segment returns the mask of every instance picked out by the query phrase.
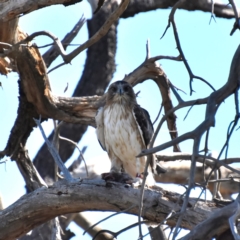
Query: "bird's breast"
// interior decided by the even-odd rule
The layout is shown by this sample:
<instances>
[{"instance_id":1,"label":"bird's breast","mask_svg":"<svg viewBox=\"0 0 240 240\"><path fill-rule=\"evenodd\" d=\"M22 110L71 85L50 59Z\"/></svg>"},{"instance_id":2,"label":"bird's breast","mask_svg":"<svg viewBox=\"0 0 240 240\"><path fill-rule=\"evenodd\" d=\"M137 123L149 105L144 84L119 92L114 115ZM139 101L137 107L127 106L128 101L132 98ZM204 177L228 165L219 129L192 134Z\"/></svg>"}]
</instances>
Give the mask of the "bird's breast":
<instances>
[{"instance_id":1,"label":"bird's breast","mask_svg":"<svg viewBox=\"0 0 240 240\"><path fill-rule=\"evenodd\" d=\"M144 146L141 134L139 130L131 109L120 104L115 104L105 108L104 113L104 128L105 142L107 151L111 150L118 157L123 161L136 160L136 155L138 155L144 147Z\"/></svg>"}]
</instances>

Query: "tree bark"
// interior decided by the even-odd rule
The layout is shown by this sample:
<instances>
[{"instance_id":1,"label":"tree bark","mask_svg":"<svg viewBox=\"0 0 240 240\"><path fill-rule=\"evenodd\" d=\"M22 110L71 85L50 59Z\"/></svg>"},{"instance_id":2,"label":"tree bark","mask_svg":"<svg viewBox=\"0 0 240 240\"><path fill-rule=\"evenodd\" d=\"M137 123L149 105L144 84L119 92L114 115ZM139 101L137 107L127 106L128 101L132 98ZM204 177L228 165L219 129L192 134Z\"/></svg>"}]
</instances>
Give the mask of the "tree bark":
<instances>
[{"instance_id":1,"label":"tree bark","mask_svg":"<svg viewBox=\"0 0 240 240\"><path fill-rule=\"evenodd\" d=\"M50 188L44 188L38 189L31 193L22 197L16 202L6 209L0 212L0 240L8 240L18 238L35 227L59 215L89 210L110 211L121 211L134 206L127 212L131 214L138 214L138 204L140 196L140 191L122 184L110 182L107 183L101 180L96 181L92 180L84 180L77 183L68 184L64 181L58 182ZM178 201L181 195L157 188L156 190L146 189L143 201L144 205L142 213L143 218L152 222L161 223L171 211L177 212L181 209L182 201ZM188 206L188 210L184 215L181 227L191 229L199 223L210 217L212 213L221 214L221 207L212 202L199 200L196 204L196 199L190 199ZM224 218L221 223L222 228L215 229L213 233L220 234L228 228L228 221ZM175 226L178 214L165 221L170 226ZM235 209L232 206L229 215Z\"/></svg>"},{"instance_id":2,"label":"tree bark","mask_svg":"<svg viewBox=\"0 0 240 240\"><path fill-rule=\"evenodd\" d=\"M129 5L128 7L121 17L124 18L132 17L136 14L154 10L159 9L166 9L174 6L178 1L179 0L157 0L153 1L145 0L131 0ZM186 3L180 8L190 11L194 11L198 10L211 13L212 9L212 5L211 1L205 0L197 0L193 1L186 1ZM214 1L214 13L217 17L228 18L234 18L234 13L231 7L231 6L225 4L220 1Z\"/></svg>"}]
</instances>

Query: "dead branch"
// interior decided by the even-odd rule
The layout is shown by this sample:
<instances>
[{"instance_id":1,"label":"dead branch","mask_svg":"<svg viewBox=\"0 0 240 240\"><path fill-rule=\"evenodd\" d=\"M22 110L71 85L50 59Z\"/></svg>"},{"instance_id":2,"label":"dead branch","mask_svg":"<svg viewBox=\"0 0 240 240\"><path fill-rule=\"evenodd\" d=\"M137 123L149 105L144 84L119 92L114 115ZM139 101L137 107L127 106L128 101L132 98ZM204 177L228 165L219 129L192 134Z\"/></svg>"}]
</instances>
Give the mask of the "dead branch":
<instances>
[{"instance_id":1,"label":"dead branch","mask_svg":"<svg viewBox=\"0 0 240 240\"><path fill-rule=\"evenodd\" d=\"M68 3L70 1L68 0L55 0L51 1L43 0L37 2L33 0L23 0L17 3L17 5L15 1L9 0L11 1L1 2L0 12L1 20L2 21L8 21L14 19L18 17L22 14L26 14L39 9L53 5L60 4ZM75 4L76 2L80 2L83 0L79 0L77 1L75 0Z\"/></svg>"},{"instance_id":2,"label":"dead branch","mask_svg":"<svg viewBox=\"0 0 240 240\"><path fill-rule=\"evenodd\" d=\"M32 0L24 0L17 4L15 1L11 1L0 3L2 4L0 12L3 21L8 21L15 18L19 15L26 14L39 9L45 7L52 5L61 4L66 4L70 5L68 0L55 0L50 2L46 0L43 0L36 2ZM146 0L135 0L130 2L130 4L127 10L122 17L126 18L133 16L138 13L148 11L155 10L158 8L162 8L162 9L171 7L178 1L164 1L150 2ZM205 1L199 0L192 3L187 3L181 8L192 11L199 10L207 12L211 12L211 3L205 0ZM234 14L231 7L224 4L219 1L215 3L214 12L217 17L229 18L233 18ZM81 0L74 1L74 5L76 2L81 2Z\"/></svg>"},{"instance_id":3,"label":"dead branch","mask_svg":"<svg viewBox=\"0 0 240 240\"><path fill-rule=\"evenodd\" d=\"M209 175L212 169L215 165L221 172L221 179L225 179L225 181L221 183L220 191L224 198L230 199L232 194L238 193L239 189L239 182L232 181L235 177L239 177L239 173L240 169L238 168L232 168L232 170L221 165L224 161L226 165L230 162L239 162L240 159L236 158L237 159L225 159L217 161L212 159L208 157L205 160L205 166L203 170L204 155L198 155L196 158L197 163L196 167L195 176L195 182L202 185L205 181L203 177L202 171L204 171L204 175ZM155 155L160 160L162 165L167 169L166 173L160 176L156 176L156 181L163 183L171 183L182 184L187 185L187 179L189 178L189 174L192 155L184 153L179 154ZM209 181L207 187L213 194L213 184ZM209 178L213 180L213 177ZM84 169L81 170L84 171Z\"/></svg>"},{"instance_id":4,"label":"dead branch","mask_svg":"<svg viewBox=\"0 0 240 240\"><path fill-rule=\"evenodd\" d=\"M48 140L40 123L40 120L33 119L39 128L44 139L52 156L53 157L55 162L60 169L63 173L64 176L66 180L70 182L74 182L75 180L71 175L67 168L66 167L63 163L58 153L58 151L54 145Z\"/></svg>"},{"instance_id":5,"label":"dead branch","mask_svg":"<svg viewBox=\"0 0 240 240\"><path fill-rule=\"evenodd\" d=\"M234 13L236 21L235 22L233 26L233 28L230 33L230 35L231 37L238 28L240 31L240 17L238 11L238 10L234 1L235 0L229 0L229 1L232 6Z\"/></svg>"},{"instance_id":6,"label":"dead branch","mask_svg":"<svg viewBox=\"0 0 240 240\"><path fill-rule=\"evenodd\" d=\"M120 16L123 13L127 6L129 2L129 0L122 0L122 1L116 9L109 17L101 28L88 40L80 46L71 52L72 53L66 54L66 53L59 39L52 34L44 31L34 33L29 36L24 40L24 41L17 43L21 45L23 43L31 41L31 40L37 36L44 35L50 37L54 42L55 43L58 50L64 61L65 62L53 68L55 69L64 64L69 63L80 53L84 50L88 48L92 45L98 41L104 36L105 36L112 25Z\"/></svg>"},{"instance_id":7,"label":"dead branch","mask_svg":"<svg viewBox=\"0 0 240 240\"><path fill-rule=\"evenodd\" d=\"M172 25L176 44L181 58L189 74L190 80L190 94L191 96L193 92L192 83L194 78L202 81L206 84L212 89L215 90L212 85L202 78L198 76L194 75L190 67L188 62L185 57L185 55L183 51L181 46L179 37L175 21L174 17L176 10L180 8L185 5L187 1L185 0L179 0L173 7L169 16L169 19L168 24L162 36L162 38L163 38L169 27Z\"/></svg>"},{"instance_id":8,"label":"dead branch","mask_svg":"<svg viewBox=\"0 0 240 240\"><path fill-rule=\"evenodd\" d=\"M227 165L234 162L237 163L239 163L240 162L240 158L232 158L221 160L211 157L206 157L202 155L196 155L196 158L197 162L204 163L208 166L216 168L224 167L233 172L240 174L239 170L236 169L231 166ZM183 160L191 160L192 158L192 154L180 153L181 154L163 155L158 155L156 156L159 161L164 161Z\"/></svg>"},{"instance_id":9,"label":"dead branch","mask_svg":"<svg viewBox=\"0 0 240 240\"><path fill-rule=\"evenodd\" d=\"M143 12L145 12L158 9L166 9L174 6L178 0L165 1L163 0L154 1L142 0L131 0L129 5L128 7L121 17L124 18L132 17L136 14ZM190 11L194 11L198 10L211 13L212 11L212 6L211 1L203 0L195 0L194 2L190 2L188 1L182 6L179 8L184 9ZM228 18L234 18L234 14L233 10L230 6L226 4L221 1L214 1L214 13L217 17Z\"/></svg>"},{"instance_id":10,"label":"dead branch","mask_svg":"<svg viewBox=\"0 0 240 240\"><path fill-rule=\"evenodd\" d=\"M18 151L16 162L21 173L25 181L28 191L33 191L41 187L47 187L47 185L41 177L36 169L33 164L31 160L28 155L28 153L21 145L20 148Z\"/></svg>"},{"instance_id":11,"label":"dead branch","mask_svg":"<svg viewBox=\"0 0 240 240\"><path fill-rule=\"evenodd\" d=\"M221 88L217 91L213 92L209 97L206 108L206 112L205 119L195 130L186 133L176 138L169 142L163 144L157 147L148 150L143 150L141 154L137 156L142 156L154 153L157 151L160 151L168 147L172 146L188 139L194 139L193 148L193 153L191 161L191 168L190 168L188 188L186 194L186 198L184 199L184 203L181 210L181 214L178 220L174 233L173 238L177 237L179 227L180 227L183 216L186 210L190 192L192 187L194 186L195 173L196 163L196 157L199 152L199 147L202 135L212 127L215 125L215 115L218 109L218 105L225 99L236 91L238 90L238 79L240 75L240 69L239 65L240 59L240 46L239 46L233 58L230 71L229 78L226 84ZM186 0L180 0L179 3L180 4Z\"/></svg>"},{"instance_id":12,"label":"dead branch","mask_svg":"<svg viewBox=\"0 0 240 240\"><path fill-rule=\"evenodd\" d=\"M21 80L24 87L24 91L29 102L34 104L39 115L40 115L44 118L51 118L68 122L77 123L81 123L89 125L94 125L95 120L94 119L96 110L98 107L100 97L96 96L91 97L75 98L67 98L54 96L51 92L48 77L46 73L46 69L42 58L38 50L34 47L24 48L26 47L20 47L19 52L17 55L17 64Z\"/></svg>"},{"instance_id":13,"label":"dead branch","mask_svg":"<svg viewBox=\"0 0 240 240\"><path fill-rule=\"evenodd\" d=\"M25 47L21 46L17 55L17 65L24 91L24 92L29 103L33 104L38 114L45 118L51 118L73 123L80 123L95 126L95 118L96 111L100 106L104 104L104 96L102 97L97 96L76 98L70 98L54 96L51 92L49 82L44 63L38 50L34 47ZM160 77L155 80L160 86L164 94L167 91L165 99L169 99L169 88L166 84L165 88L161 87L163 80L167 81L166 76L160 67L153 61L160 58L148 59L138 68L126 77L125 80L129 81L133 85L134 85L148 78L156 79L156 76ZM175 119L174 114L167 119L170 121L171 132L174 131L176 137ZM168 104L165 104L167 110L172 108L171 100L168 100Z\"/></svg>"},{"instance_id":14,"label":"dead branch","mask_svg":"<svg viewBox=\"0 0 240 240\"><path fill-rule=\"evenodd\" d=\"M214 236L218 235L218 232L221 227L221 232L224 232L229 228L228 221L229 218L234 215L239 208L239 205L238 200L234 201L234 202L220 210L214 213L206 220L201 223L193 229L192 229L190 233L183 237L181 240L200 239L210 239Z\"/></svg>"},{"instance_id":15,"label":"dead branch","mask_svg":"<svg viewBox=\"0 0 240 240\"><path fill-rule=\"evenodd\" d=\"M139 156L141 156L154 153L158 151L164 150L165 148L170 147L183 141L189 139L195 139L195 137L200 136L209 128L214 126L216 110L216 106L229 96L234 93L238 86L238 81L240 74L240 64L239 66L240 58L240 45L238 47L233 58L231 66L228 80L225 85L216 91L211 94L208 98L198 100L198 104L207 102L206 111L206 117L204 121L194 130L190 132L184 134L169 142L165 143L161 145L148 150L143 150ZM196 104L196 100L194 101L187 102L184 104ZM179 105L173 109L172 111L176 110Z\"/></svg>"},{"instance_id":16,"label":"dead branch","mask_svg":"<svg viewBox=\"0 0 240 240\"><path fill-rule=\"evenodd\" d=\"M114 183L110 183L106 185L105 181L82 180L82 182L70 184L62 182L55 185L47 189L39 189L21 198L14 204L0 212L0 239L8 240L17 238L37 226L59 215L75 212L79 212L87 210L114 211L120 211L128 208L133 205L137 206L140 193L139 189L127 188L123 184ZM156 190L149 190L147 189L144 196L143 218L147 220L159 223L174 209L176 212L180 210L182 202L178 203L179 195L168 191ZM206 219L220 208L215 203L200 201L195 205L196 199L190 199L189 203L189 209L183 218L181 227L191 229L200 222ZM176 222L176 216L167 220L167 225L174 226ZM128 213L133 214L138 214L138 207L130 209ZM227 227L223 226L216 234L220 234Z\"/></svg>"},{"instance_id":17,"label":"dead branch","mask_svg":"<svg viewBox=\"0 0 240 240\"><path fill-rule=\"evenodd\" d=\"M67 47L73 40L77 35L84 24L86 20L84 20L86 19L82 16L70 32L67 34L66 35L61 42L61 43L63 47L65 51ZM43 56L42 56L47 68L51 65L51 64L59 55L60 54L56 46L52 46L49 50L44 53Z\"/></svg>"}]
</instances>

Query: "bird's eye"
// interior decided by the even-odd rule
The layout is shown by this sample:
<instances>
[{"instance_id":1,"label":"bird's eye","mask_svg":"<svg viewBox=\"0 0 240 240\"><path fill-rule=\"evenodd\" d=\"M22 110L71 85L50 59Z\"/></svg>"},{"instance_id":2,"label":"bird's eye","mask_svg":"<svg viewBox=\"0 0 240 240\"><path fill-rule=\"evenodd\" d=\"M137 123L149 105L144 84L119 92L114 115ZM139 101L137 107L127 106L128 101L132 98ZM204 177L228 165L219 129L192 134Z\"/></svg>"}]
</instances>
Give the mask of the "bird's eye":
<instances>
[{"instance_id":1,"label":"bird's eye","mask_svg":"<svg viewBox=\"0 0 240 240\"><path fill-rule=\"evenodd\" d=\"M124 86L123 90L126 92L131 88L128 86Z\"/></svg>"},{"instance_id":2,"label":"bird's eye","mask_svg":"<svg viewBox=\"0 0 240 240\"><path fill-rule=\"evenodd\" d=\"M116 87L112 86L111 89L114 93L117 89Z\"/></svg>"}]
</instances>

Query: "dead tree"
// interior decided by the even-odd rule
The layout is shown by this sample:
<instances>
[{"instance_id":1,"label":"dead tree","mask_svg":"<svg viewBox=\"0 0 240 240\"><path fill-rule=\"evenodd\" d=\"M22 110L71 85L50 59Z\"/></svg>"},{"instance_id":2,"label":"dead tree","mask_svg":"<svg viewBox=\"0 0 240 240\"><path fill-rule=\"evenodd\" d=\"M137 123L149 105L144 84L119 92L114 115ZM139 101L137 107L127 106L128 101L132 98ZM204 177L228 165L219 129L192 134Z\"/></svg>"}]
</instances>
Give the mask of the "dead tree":
<instances>
[{"instance_id":1,"label":"dead tree","mask_svg":"<svg viewBox=\"0 0 240 240\"><path fill-rule=\"evenodd\" d=\"M236 18L231 35L239 28L239 15L234 1L230 1L231 5L227 6L217 2L199 1L190 2L185 0L175 1L137 1L122 0L119 4L114 1L100 1L95 6L98 12L88 22L89 40L66 55L64 42L70 43L83 24L82 18L66 38L61 41L55 36L46 31L38 32L28 36L18 28L18 16L40 8L55 4L71 5L81 1L43 1L39 2L28 0L20 2L7 1L0 3L0 73L5 75L12 71L17 71L19 78L19 102L18 115L9 137L8 142L4 150L0 152L0 157L8 156L16 162L25 180L29 193L7 208L0 211L0 239L13 239L21 237L34 228L45 223L44 230L50 228L49 236L55 230L55 239L60 238L57 216L89 210L114 211L125 211L134 215L139 215L139 205L142 206L141 215L145 222L165 223L171 227L175 227L174 238L181 227L192 230L184 239L210 239L214 237L221 239L224 234L236 239L240 238L234 229L239 215L239 198L232 202L211 201L207 202L189 197L190 190L196 186L197 177L196 168L204 169L207 178L202 180L201 187L206 189L211 180L213 183L212 190L214 197L220 197L219 183L224 181L238 184L239 170L228 165L233 162L239 162L239 158L220 160L207 155L207 147L201 156L199 146L203 135L214 125L216 113L222 102L231 95L235 95L236 103L236 115L230 133L236 127L239 117L238 95L240 70L240 48L238 47L232 61L229 77L224 86L214 91L206 98L183 101L157 61L164 59L183 62L190 76L190 90L192 91L191 81L195 78L201 80L212 88L208 82L193 73L181 47L174 17L177 9L208 11L218 17L231 18ZM151 78L157 85L162 96L165 115L161 119L152 141L152 145L162 125L166 120L172 140L154 148L143 150L141 155L148 155L172 146L174 152L180 152L179 143L190 139L194 140L192 155L177 154L170 156L157 156L160 161L174 161L182 159L190 162L185 171L189 179L187 189L184 196L157 188L150 189L134 189L118 183L106 183L100 180L81 179L76 181L59 181L54 184L54 165L46 145L42 146L34 161L34 166L25 149L26 141L36 124L33 119L38 119L42 122L48 119L64 121L60 134L78 143L89 125L95 127L94 117L98 108L106 103L104 92L115 70L114 58L116 50L117 21L120 17L127 18L140 12L144 12L159 8L168 8L172 7L166 32L171 25L180 56L160 56L150 57L148 47L145 61L137 68L123 78L133 86ZM72 97L70 98L57 96L52 93L48 76L48 68L57 56L61 56L63 61L57 68L69 63L85 49L88 49L85 69ZM204 121L192 131L178 136L175 112L179 109L196 105L206 105L205 117ZM54 46L41 56L37 46L33 43L33 39L42 35L47 36L53 40ZM59 148L59 155L64 162L69 158L74 148L71 144L61 141ZM216 174L213 181L212 174L227 168L223 179ZM178 105L174 106L171 99L171 91L178 100ZM234 191L229 189L228 184L223 188L228 195ZM80 216L76 214L72 214L70 220ZM110 235L104 234L104 239L108 239ZM111 233L115 238L120 233ZM26 236L21 239L31 239ZM95 70L93 75L91 67ZM141 196L143 200L139 203Z\"/></svg>"}]
</instances>

